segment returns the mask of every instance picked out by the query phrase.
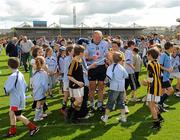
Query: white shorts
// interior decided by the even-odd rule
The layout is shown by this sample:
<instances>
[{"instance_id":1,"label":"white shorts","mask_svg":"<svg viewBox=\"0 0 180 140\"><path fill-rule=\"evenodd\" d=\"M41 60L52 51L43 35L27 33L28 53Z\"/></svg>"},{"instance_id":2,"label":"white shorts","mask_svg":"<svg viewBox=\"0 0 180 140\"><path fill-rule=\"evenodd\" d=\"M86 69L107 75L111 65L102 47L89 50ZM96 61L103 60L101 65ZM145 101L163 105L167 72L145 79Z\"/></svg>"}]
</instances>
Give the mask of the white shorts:
<instances>
[{"instance_id":1,"label":"white shorts","mask_svg":"<svg viewBox=\"0 0 180 140\"><path fill-rule=\"evenodd\" d=\"M151 94L148 94L147 97L146 101L153 101L157 103L160 102L160 96L155 96Z\"/></svg>"},{"instance_id":2,"label":"white shorts","mask_svg":"<svg viewBox=\"0 0 180 140\"><path fill-rule=\"evenodd\" d=\"M63 82L63 91L69 91L69 81L67 82Z\"/></svg>"},{"instance_id":3,"label":"white shorts","mask_svg":"<svg viewBox=\"0 0 180 140\"><path fill-rule=\"evenodd\" d=\"M79 97L83 97L84 95L84 87L75 89L69 88L70 97L75 97L73 98Z\"/></svg>"}]
</instances>

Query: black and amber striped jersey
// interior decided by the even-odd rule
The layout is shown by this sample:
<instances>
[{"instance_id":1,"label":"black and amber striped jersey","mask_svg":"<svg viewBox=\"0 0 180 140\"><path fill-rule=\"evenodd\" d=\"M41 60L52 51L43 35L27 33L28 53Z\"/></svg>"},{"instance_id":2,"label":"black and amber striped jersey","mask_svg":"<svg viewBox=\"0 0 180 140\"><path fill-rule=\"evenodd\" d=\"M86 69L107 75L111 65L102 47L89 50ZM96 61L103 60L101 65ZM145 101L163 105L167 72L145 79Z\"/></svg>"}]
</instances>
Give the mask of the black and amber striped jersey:
<instances>
[{"instance_id":1,"label":"black and amber striped jersey","mask_svg":"<svg viewBox=\"0 0 180 140\"><path fill-rule=\"evenodd\" d=\"M158 60L152 60L154 61L150 61L148 64L147 68L148 74L148 78L150 82L148 86L148 92L149 94L153 94L155 96L161 96L161 91L162 93L161 88L161 69L160 64L156 61Z\"/></svg>"},{"instance_id":2,"label":"black and amber striped jersey","mask_svg":"<svg viewBox=\"0 0 180 140\"><path fill-rule=\"evenodd\" d=\"M68 76L70 76L77 80L77 81L82 82L84 83L83 70L82 63L77 61L73 59L69 67L68 74ZM78 85L75 83L71 81L69 81L69 87L73 89L80 88L79 85Z\"/></svg>"}]
</instances>

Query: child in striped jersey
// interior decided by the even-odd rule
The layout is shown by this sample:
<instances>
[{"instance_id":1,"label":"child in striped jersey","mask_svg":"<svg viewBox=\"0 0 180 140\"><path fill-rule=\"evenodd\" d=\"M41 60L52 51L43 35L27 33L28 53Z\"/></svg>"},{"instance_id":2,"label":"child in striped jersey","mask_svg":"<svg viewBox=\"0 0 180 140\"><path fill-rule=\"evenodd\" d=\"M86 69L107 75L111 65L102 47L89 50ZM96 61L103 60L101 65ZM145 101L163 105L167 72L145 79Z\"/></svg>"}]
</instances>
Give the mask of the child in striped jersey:
<instances>
[{"instance_id":1,"label":"child in striped jersey","mask_svg":"<svg viewBox=\"0 0 180 140\"><path fill-rule=\"evenodd\" d=\"M29 128L30 132L30 136L32 136L39 131L39 129L36 125L29 121L26 117L21 114L23 112L21 111L25 109L25 99L26 83L23 74L18 70L19 64L19 60L16 58L10 58L8 61L8 65L10 69L11 69L13 73L9 76L4 88L6 96L10 94L10 109L9 114L11 127L6 135L3 136L7 137L11 137L16 135L16 120L20 120L21 121Z\"/></svg>"},{"instance_id":2,"label":"child in striped jersey","mask_svg":"<svg viewBox=\"0 0 180 140\"><path fill-rule=\"evenodd\" d=\"M48 88L48 78L47 71L46 73L43 69L44 64L45 66L45 61L43 57L42 56L38 56L35 60L36 71L35 72L33 75L32 80L33 93L34 101L38 102L36 104L36 108L34 121L39 121L43 119L43 106L45 102L46 98L45 93L47 92Z\"/></svg>"},{"instance_id":3,"label":"child in striped jersey","mask_svg":"<svg viewBox=\"0 0 180 140\"><path fill-rule=\"evenodd\" d=\"M147 55L148 63L147 68L148 74L148 78L142 82L143 85L148 86L147 91L148 92L147 99L148 104L150 111L152 115L153 120L153 124L152 128L155 129L160 129L161 127L160 123L164 120L160 114L159 110L157 106L157 104L160 100L161 92L162 92L161 81L161 67L159 63L157 61L158 55L159 57L159 53L156 49L152 48L147 51Z\"/></svg>"},{"instance_id":4,"label":"child in striped jersey","mask_svg":"<svg viewBox=\"0 0 180 140\"><path fill-rule=\"evenodd\" d=\"M48 47L46 50L46 64L48 67L47 73L48 71L49 86L48 93L50 97L53 97L52 92L52 88L53 88L55 84L55 80L56 76L55 76L57 72L57 59L52 56L53 52L52 48Z\"/></svg>"}]
</instances>

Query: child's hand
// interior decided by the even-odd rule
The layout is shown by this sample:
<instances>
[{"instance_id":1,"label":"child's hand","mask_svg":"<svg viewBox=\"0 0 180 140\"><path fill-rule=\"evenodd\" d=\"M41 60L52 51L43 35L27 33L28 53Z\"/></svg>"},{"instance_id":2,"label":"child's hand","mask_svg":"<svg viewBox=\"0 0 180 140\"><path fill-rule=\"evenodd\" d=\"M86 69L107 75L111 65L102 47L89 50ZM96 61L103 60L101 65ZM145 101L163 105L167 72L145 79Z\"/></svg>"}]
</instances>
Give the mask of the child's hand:
<instances>
[{"instance_id":1,"label":"child's hand","mask_svg":"<svg viewBox=\"0 0 180 140\"><path fill-rule=\"evenodd\" d=\"M96 68L97 66L97 62L95 62L89 66L91 67L89 68Z\"/></svg>"},{"instance_id":2,"label":"child's hand","mask_svg":"<svg viewBox=\"0 0 180 140\"><path fill-rule=\"evenodd\" d=\"M85 86L84 85L84 84L85 83L81 82L76 83L81 87Z\"/></svg>"},{"instance_id":3,"label":"child's hand","mask_svg":"<svg viewBox=\"0 0 180 140\"><path fill-rule=\"evenodd\" d=\"M97 57L99 56L95 55L91 58L95 61L99 58Z\"/></svg>"},{"instance_id":4,"label":"child's hand","mask_svg":"<svg viewBox=\"0 0 180 140\"><path fill-rule=\"evenodd\" d=\"M148 80L145 79L141 81L141 84L144 86L148 86Z\"/></svg>"},{"instance_id":5,"label":"child's hand","mask_svg":"<svg viewBox=\"0 0 180 140\"><path fill-rule=\"evenodd\" d=\"M170 73L173 72L173 68L171 68L173 67L169 68L166 70Z\"/></svg>"}]
</instances>

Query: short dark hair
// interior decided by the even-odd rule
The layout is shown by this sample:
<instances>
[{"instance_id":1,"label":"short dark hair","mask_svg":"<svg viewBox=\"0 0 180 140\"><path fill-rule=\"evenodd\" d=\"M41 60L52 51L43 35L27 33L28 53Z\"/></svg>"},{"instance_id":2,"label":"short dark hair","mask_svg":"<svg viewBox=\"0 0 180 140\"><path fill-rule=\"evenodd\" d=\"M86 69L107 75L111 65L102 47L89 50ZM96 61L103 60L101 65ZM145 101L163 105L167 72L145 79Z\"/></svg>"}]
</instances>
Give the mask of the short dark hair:
<instances>
[{"instance_id":1,"label":"short dark hair","mask_svg":"<svg viewBox=\"0 0 180 140\"><path fill-rule=\"evenodd\" d=\"M153 45L154 44L154 40L152 39L150 39L149 42L150 45Z\"/></svg>"},{"instance_id":2,"label":"short dark hair","mask_svg":"<svg viewBox=\"0 0 180 140\"><path fill-rule=\"evenodd\" d=\"M18 58L16 57L10 57L8 60L8 66L13 69L17 69L19 67L20 63Z\"/></svg>"},{"instance_id":3,"label":"short dark hair","mask_svg":"<svg viewBox=\"0 0 180 140\"><path fill-rule=\"evenodd\" d=\"M121 60L122 62L123 54L119 52L114 52L113 55L113 62L115 63L119 63Z\"/></svg>"},{"instance_id":4,"label":"short dark hair","mask_svg":"<svg viewBox=\"0 0 180 140\"><path fill-rule=\"evenodd\" d=\"M166 42L164 46L165 50L167 50L171 48L172 46L173 48L173 44L169 42Z\"/></svg>"},{"instance_id":5,"label":"short dark hair","mask_svg":"<svg viewBox=\"0 0 180 140\"><path fill-rule=\"evenodd\" d=\"M74 56L77 56L81 54L79 53L83 53L85 49L82 45L80 45L76 44L74 48Z\"/></svg>"},{"instance_id":6,"label":"short dark hair","mask_svg":"<svg viewBox=\"0 0 180 140\"><path fill-rule=\"evenodd\" d=\"M119 48L121 45L121 43L119 41L113 40L111 44L117 44Z\"/></svg>"},{"instance_id":7,"label":"short dark hair","mask_svg":"<svg viewBox=\"0 0 180 140\"><path fill-rule=\"evenodd\" d=\"M68 45L66 48L66 54L68 57L69 53L70 52L73 50L73 45Z\"/></svg>"},{"instance_id":8,"label":"short dark hair","mask_svg":"<svg viewBox=\"0 0 180 140\"><path fill-rule=\"evenodd\" d=\"M151 55L153 59L157 59L159 55L159 51L156 49L152 48L147 51L147 55Z\"/></svg>"},{"instance_id":9,"label":"short dark hair","mask_svg":"<svg viewBox=\"0 0 180 140\"><path fill-rule=\"evenodd\" d=\"M42 48L38 47L40 46L36 47L35 47L32 52L33 59L34 58L38 57L37 56L38 51Z\"/></svg>"},{"instance_id":10,"label":"short dark hair","mask_svg":"<svg viewBox=\"0 0 180 140\"><path fill-rule=\"evenodd\" d=\"M137 53L139 52L139 49L136 47L132 50Z\"/></svg>"},{"instance_id":11,"label":"short dark hair","mask_svg":"<svg viewBox=\"0 0 180 140\"><path fill-rule=\"evenodd\" d=\"M128 40L127 46L130 47L133 45L135 45L135 42L130 40L129 42Z\"/></svg>"}]
</instances>

